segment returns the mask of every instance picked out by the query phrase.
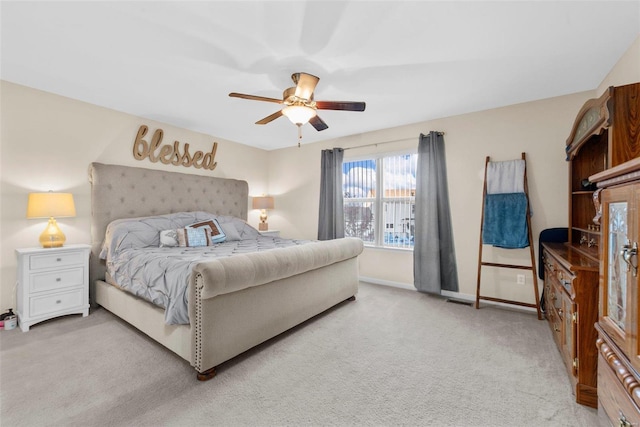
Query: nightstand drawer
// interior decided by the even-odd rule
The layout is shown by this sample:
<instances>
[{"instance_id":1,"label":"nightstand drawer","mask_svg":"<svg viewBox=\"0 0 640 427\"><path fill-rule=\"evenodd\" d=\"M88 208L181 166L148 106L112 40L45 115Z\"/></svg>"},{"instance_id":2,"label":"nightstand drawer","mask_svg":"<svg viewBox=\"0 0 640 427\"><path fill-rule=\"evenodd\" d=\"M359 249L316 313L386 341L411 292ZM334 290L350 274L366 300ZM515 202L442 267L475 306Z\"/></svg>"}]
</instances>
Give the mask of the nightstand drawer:
<instances>
[{"instance_id":1,"label":"nightstand drawer","mask_svg":"<svg viewBox=\"0 0 640 427\"><path fill-rule=\"evenodd\" d=\"M56 253L41 255L30 255L30 269L35 270L39 269L63 267L65 266L82 265L84 262L85 254L81 251L69 251L71 252Z\"/></svg>"},{"instance_id":2,"label":"nightstand drawer","mask_svg":"<svg viewBox=\"0 0 640 427\"><path fill-rule=\"evenodd\" d=\"M84 268L78 268L63 270L37 273L30 275L30 292L37 292L68 287L84 285Z\"/></svg>"},{"instance_id":3,"label":"nightstand drawer","mask_svg":"<svg viewBox=\"0 0 640 427\"><path fill-rule=\"evenodd\" d=\"M48 295L38 296L30 298L30 315L35 317L57 311L83 306L83 295L84 291L81 287L70 291Z\"/></svg>"}]
</instances>

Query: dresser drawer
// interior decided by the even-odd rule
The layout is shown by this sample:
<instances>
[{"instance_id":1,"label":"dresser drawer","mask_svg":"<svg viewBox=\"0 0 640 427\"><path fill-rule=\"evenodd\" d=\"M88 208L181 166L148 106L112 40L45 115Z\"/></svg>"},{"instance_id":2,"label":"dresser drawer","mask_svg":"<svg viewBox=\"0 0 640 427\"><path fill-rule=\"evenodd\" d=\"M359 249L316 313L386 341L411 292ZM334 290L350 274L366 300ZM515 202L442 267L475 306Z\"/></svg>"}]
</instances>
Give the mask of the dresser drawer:
<instances>
[{"instance_id":1,"label":"dresser drawer","mask_svg":"<svg viewBox=\"0 0 640 427\"><path fill-rule=\"evenodd\" d=\"M597 372L599 411L603 411L612 426L616 426L625 425L624 421L628 422L632 426L640 426L640 412L611 366L607 362L603 355L599 353L598 362L598 368ZM615 366L627 372L618 361L618 356L616 355L611 358ZM628 381L636 381L629 374Z\"/></svg>"},{"instance_id":2,"label":"dresser drawer","mask_svg":"<svg viewBox=\"0 0 640 427\"><path fill-rule=\"evenodd\" d=\"M547 254L544 259L545 271L545 279L547 279L551 282L557 284L565 290L570 296L573 293L572 284L576 276L566 268L553 257Z\"/></svg>"},{"instance_id":3,"label":"dresser drawer","mask_svg":"<svg viewBox=\"0 0 640 427\"><path fill-rule=\"evenodd\" d=\"M84 268L81 267L77 268L36 273L30 275L30 292L38 292L75 286L80 286L84 284Z\"/></svg>"},{"instance_id":4,"label":"dresser drawer","mask_svg":"<svg viewBox=\"0 0 640 427\"><path fill-rule=\"evenodd\" d=\"M80 288L69 291L47 295L31 297L29 302L30 306L30 316L35 317L58 311L80 307L83 305L83 299L84 289Z\"/></svg>"},{"instance_id":5,"label":"dresser drawer","mask_svg":"<svg viewBox=\"0 0 640 427\"><path fill-rule=\"evenodd\" d=\"M39 255L30 255L29 269L34 270L79 265L83 265L85 254L81 251L71 251L69 252L56 253Z\"/></svg>"}]
</instances>

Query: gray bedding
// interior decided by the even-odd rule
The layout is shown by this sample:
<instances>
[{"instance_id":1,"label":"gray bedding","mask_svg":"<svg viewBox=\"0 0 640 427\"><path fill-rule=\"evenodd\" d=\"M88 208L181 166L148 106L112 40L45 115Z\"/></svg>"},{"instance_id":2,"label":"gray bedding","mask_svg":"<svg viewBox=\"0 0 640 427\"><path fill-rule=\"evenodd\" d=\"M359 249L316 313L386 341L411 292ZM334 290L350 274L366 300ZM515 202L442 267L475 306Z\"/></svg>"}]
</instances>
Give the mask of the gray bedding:
<instances>
[{"instance_id":1,"label":"gray bedding","mask_svg":"<svg viewBox=\"0 0 640 427\"><path fill-rule=\"evenodd\" d=\"M183 212L158 216L115 220L108 226L100 257L106 261L108 275L107 280L112 284L165 309L165 323L170 324L189 324L187 291L190 277L195 266L202 262L228 257L233 255L257 252L311 243L311 241L284 239L262 235L243 220L235 217L215 215L204 212ZM212 246L194 247L160 247L160 231L180 228L213 218L217 219L227 237L226 241Z\"/></svg>"}]
</instances>

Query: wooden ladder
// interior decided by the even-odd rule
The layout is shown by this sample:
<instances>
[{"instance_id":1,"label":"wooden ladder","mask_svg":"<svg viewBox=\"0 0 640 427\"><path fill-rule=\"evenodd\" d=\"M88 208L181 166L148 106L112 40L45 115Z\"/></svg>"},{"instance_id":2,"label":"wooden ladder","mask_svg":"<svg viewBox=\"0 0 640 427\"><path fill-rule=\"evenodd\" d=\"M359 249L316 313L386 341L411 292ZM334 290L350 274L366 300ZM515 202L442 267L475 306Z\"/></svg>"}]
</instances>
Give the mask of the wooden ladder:
<instances>
[{"instance_id":1,"label":"wooden ladder","mask_svg":"<svg viewBox=\"0 0 640 427\"><path fill-rule=\"evenodd\" d=\"M531 262L530 266L523 265L507 264L488 262L484 262L482 257L483 249L483 234L485 210L485 201L487 193L487 170L490 160L489 156L486 157L484 179L482 202L482 213L480 229L479 250L477 277L477 286L475 307L479 310L479 304L480 300L484 300L533 308L536 308L539 320L542 320L542 313L540 308L537 275L533 244L529 202L527 178L526 165L526 155L522 152L522 158L525 162L524 179L524 192L527 198L526 218L528 229L528 237ZM532 271L534 296L535 303L527 303L519 301L510 300L481 295L481 275L483 266L490 267L528 270Z\"/></svg>"}]
</instances>

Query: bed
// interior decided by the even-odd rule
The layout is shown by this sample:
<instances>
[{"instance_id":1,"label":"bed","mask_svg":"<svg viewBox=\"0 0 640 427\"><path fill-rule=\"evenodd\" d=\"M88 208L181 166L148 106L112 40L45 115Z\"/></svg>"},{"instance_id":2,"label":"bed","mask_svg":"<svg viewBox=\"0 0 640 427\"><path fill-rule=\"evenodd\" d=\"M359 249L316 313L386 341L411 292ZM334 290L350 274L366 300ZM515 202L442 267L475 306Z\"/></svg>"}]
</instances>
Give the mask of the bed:
<instances>
[{"instance_id":1,"label":"bed","mask_svg":"<svg viewBox=\"0 0 640 427\"><path fill-rule=\"evenodd\" d=\"M92 163L89 168L92 202L90 276L90 292L92 303L103 307L140 330L190 363L196 369L198 379L205 380L214 376L216 366L346 300L354 300L358 286L358 255L362 252L363 244L359 239L348 238L282 247L275 249L194 262L188 281L186 293L189 324L167 324L164 309L122 289L106 269L105 254L105 238L109 224L123 220L127 222L153 217L181 217L188 213L195 215L212 214L224 221L234 217L243 222L247 220L248 185L245 181L98 163ZM149 246L157 246L157 241L150 241Z\"/></svg>"}]
</instances>

